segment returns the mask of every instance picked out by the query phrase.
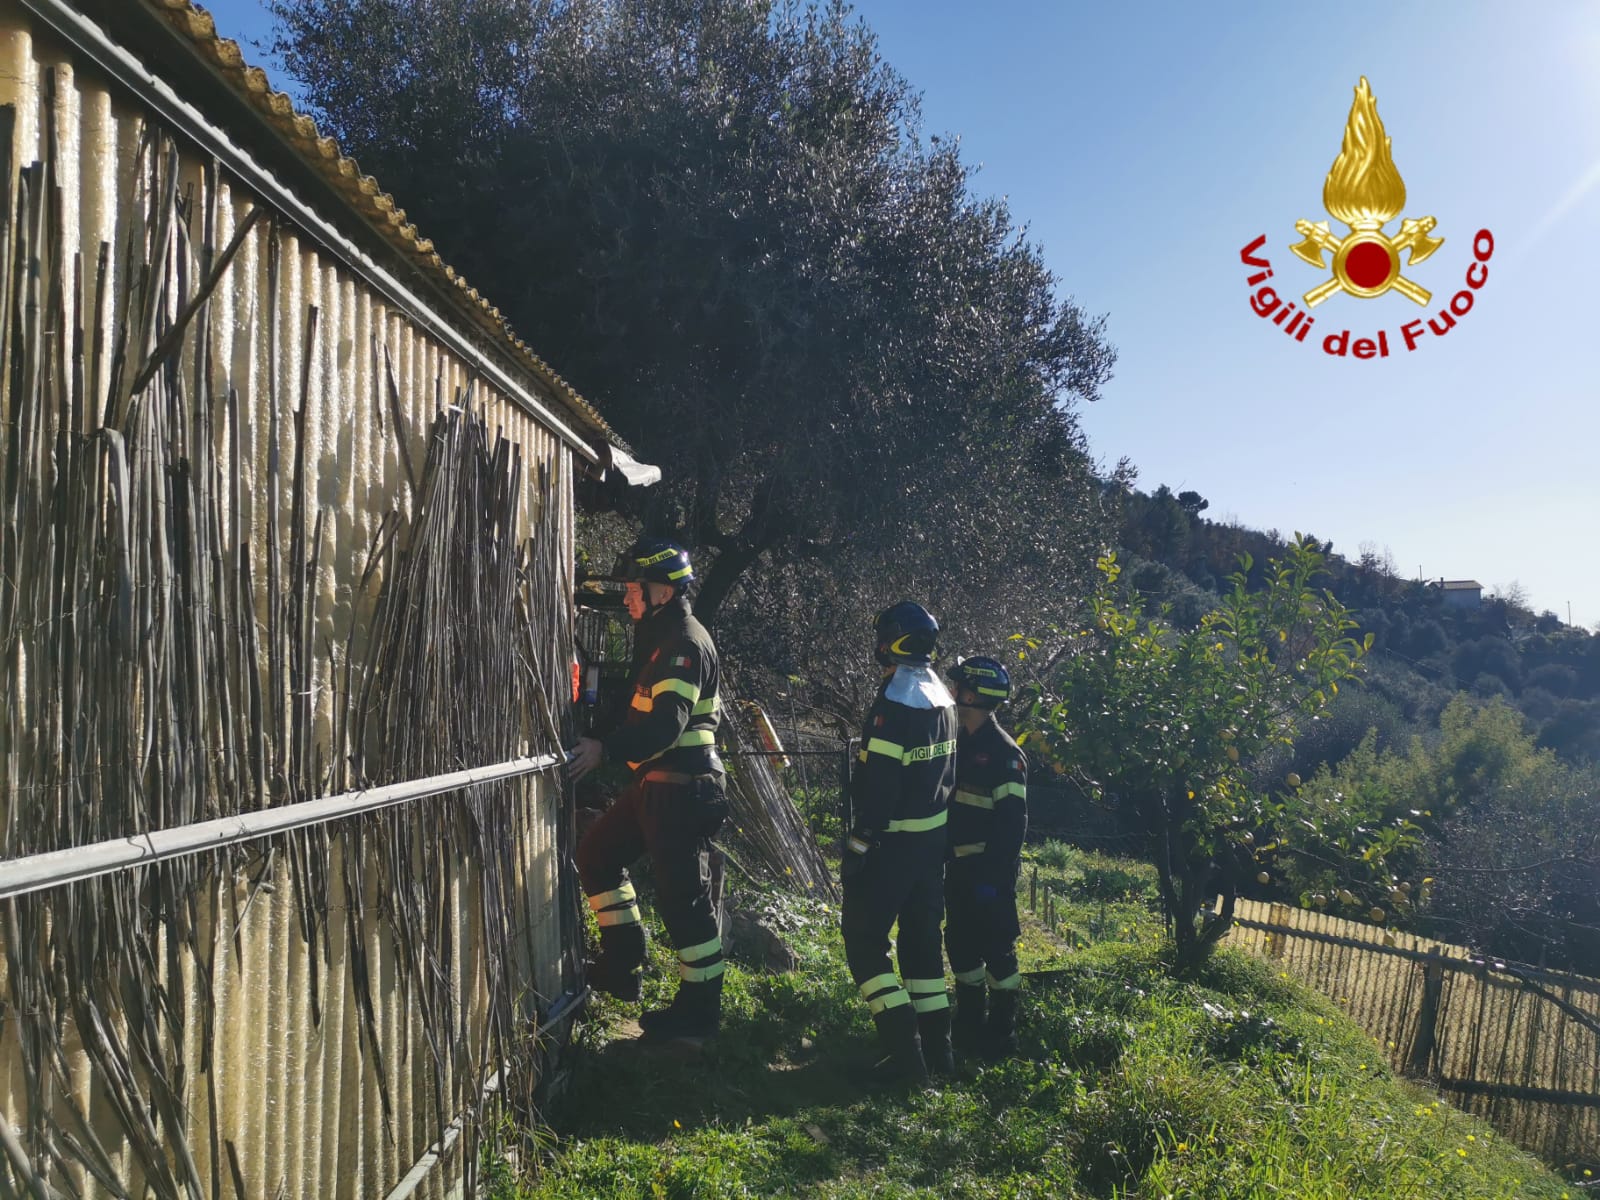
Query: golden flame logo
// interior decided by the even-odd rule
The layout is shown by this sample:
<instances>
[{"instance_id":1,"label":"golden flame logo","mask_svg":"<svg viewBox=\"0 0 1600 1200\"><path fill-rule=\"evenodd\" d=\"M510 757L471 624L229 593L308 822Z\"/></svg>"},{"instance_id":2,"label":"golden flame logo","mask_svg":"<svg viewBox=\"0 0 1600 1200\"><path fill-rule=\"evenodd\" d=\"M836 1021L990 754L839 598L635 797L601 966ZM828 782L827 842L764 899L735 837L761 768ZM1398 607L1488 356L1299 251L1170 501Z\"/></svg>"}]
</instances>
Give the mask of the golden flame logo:
<instances>
[{"instance_id":1,"label":"golden flame logo","mask_svg":"<svg viewBox=\"0 0 1600 1200\"><path fill-rule=\"evenodd\" d=\"M1386 134L1367 80L1363 77L1359 83L1343 137L1342 148L1325 181L1323 192L1324 206L1331 215L1354 229L1378 228L1398 215L1404 206L1406 196L1405 185L1391 157L1392 140Z\"/></svg>"},{"instance_id":2,"label":"golden flame logo","mask_svg":"<svg viewBox=\"0 0 1600 1200\"><path fill-rule=\"evenodd\" d=\"M1403 220L1398 234L1391 238L1381 228L1404 209L1407 189L1391 155L1392 140L1386 135L1368 80L1363 76L1356 88L1341 147L1323 185L1323 203L1329 214L1351 228L1350 235L1335 238L1327 222L1296 221L1296 229L1305 240L1290 247L1293 254L1324 270L1323 251L1332 254L1332 277L1303 295L1306 305L1312 308L1339 290L1368 299L1393 289L1422 306L1430 302L1431 293L1401 275L1401 251L1409 251L1408 265L1417 265L1436 251L1445 239L1428 237L1437 222L1432 216Z\"/></svg>"}]
</instances>

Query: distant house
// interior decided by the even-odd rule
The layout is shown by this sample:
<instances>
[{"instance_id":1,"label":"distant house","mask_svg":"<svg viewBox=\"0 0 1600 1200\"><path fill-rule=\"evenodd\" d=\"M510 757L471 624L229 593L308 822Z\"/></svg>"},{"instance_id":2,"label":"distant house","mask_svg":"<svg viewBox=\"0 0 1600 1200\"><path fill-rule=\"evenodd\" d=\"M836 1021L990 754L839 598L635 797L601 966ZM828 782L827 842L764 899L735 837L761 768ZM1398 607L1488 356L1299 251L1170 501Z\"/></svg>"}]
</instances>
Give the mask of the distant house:
<instances>
[{"instance_id":1,"label":"distant house","mask_svg":"<svg viewBox=\"0 0 1600 1200\"><path fill-rule=\"evenodd\" d=\"M1441 590L1445 607L1470 609L1478 607L1481 602L1483 585L1473 580L1441 580L1436 584Z\"/></svg>"}]
</instances>

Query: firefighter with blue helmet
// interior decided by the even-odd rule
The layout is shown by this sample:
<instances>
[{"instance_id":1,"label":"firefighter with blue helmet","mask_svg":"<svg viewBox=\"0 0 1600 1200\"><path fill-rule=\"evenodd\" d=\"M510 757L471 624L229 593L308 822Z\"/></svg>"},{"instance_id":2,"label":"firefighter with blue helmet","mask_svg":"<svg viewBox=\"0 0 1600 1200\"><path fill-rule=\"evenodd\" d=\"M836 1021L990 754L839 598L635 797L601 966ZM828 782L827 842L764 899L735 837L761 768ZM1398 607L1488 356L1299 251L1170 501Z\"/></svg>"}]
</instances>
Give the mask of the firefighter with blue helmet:
<instances>
[{"instance_id":1,"label":"firefighter with blue helmet","mask_svg":"<svg viewBox=\"0 0 1600 1200\"><path fill-rule=\"evenodd\" d=\"M940 943L947 804L955 782L956 718L953 697L931 667L938 637L938 621L920 604L903 600L880 613L875 624L875 659L884 670L882 683L867 715L851 786L853 820L840 865L843 894L842 929L848 966L876 1025L881 1058L874 1068L875 1079L886 1084L922 1083L930 1072L953 1072L949 1009ZM898 921L898 977L890 960L890 931Z\"/></svg>"},{"instance_id":2,"label":"firefighter with blue helmet","mask_svg":"<svg viewBox=\"0 0 1600 1200\"><path fill-rule=\"evenodd\" d=\"M996 709L1010 697L1011 681L1006 667L992 657L961 659L948 674L954 688L959 726L955 787L947 827L949 855L944 886L946 948L957 987L953 1034L956 1049L995 1060L1015 1054L1017 1001L1021 982L1015 945L1020 932L1015 892L1027 822L1027 763L1018 745L997 721Z\"/></svg>"},{"instance_id":3,"label":"firefighter with blue helmet","mask_svg":"<svg viewBox=\"0 0 1600 1200\"><path fill-rule=\"evenodd\" d=\"M718 1032L724 963L712 890L711 839L726 818L725 775L716 748L720 704L718 656L711 637L689 609L687 590L695 578L687 551L675 542L646 536L629 548L611 579L626 582L624 602L635 625L633 697L622 722L602 737L582 737L570 755L570 773L579 779L607 759L627 764L633 780L581 839L576 853L580 880L600 928L600 951L588 974L592 987L626 1000L639 1000L646 939L627 867L645 853L650 855L660 914L679 957L680 984L671 1006L643 1014L639 1021L646 1041L703 1040Z\"/></svg>"}]
</instances>

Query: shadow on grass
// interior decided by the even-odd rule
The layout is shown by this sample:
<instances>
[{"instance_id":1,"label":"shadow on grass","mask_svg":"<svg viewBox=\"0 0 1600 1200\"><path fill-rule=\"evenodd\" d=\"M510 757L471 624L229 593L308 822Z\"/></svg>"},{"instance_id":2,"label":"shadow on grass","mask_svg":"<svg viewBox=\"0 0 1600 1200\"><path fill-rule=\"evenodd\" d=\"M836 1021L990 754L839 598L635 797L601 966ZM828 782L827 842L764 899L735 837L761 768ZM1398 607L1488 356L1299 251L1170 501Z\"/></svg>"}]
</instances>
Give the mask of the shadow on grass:
<instances>
[{"instance_id":1,"label":"shadow on grass","mask_svg":"<svg viewBox=\"0 0 1600 1200\"><path fill-rule=\"evenodd\" d=\"M720 1038L699 1050L675 1045L645 1046L625 1036L598 1047L579 1047L574 1063L575 1086L559 1108L555 1129L565 1137L616 1136L650 1141L671 1134L676 1128L733 1127L775 1116L794 1116L808 1109L846 1107L866 1099L869 1094L851 1073L856 1064L869 1065L875 1055L870 1039L847 1036L828 1052L814 1051L762 1062L752 1020L725 1022ZM770 1042L770 1029L759 1041Z\"/></svg>"}]
</instances>

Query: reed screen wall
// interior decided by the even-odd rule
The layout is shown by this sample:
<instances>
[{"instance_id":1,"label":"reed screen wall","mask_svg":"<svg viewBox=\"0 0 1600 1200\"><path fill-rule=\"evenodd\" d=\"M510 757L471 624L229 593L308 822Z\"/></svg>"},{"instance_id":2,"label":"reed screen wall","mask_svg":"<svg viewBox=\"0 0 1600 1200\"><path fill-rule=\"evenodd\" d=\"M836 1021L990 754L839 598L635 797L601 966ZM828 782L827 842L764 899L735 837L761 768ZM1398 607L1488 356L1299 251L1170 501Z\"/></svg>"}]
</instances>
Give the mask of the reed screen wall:
<instances>
[{"instance_id":1,"label":"reed screen wall","mask_svg":"<svg viewBox=\"0 0 1600 1200\"><path fill-rule=\"evenodd\" d=\"M1333 998L1374 1037L1393 1066L1439 1088L1454 1103L1489 1120L1498 1129L1558 1167L1600 1163L1600 980L1475 958L1467 949L1284 905L1239 900L1227 942L1274 959Z\"/></svg>"},{"instance_id":2,"label":"reed screen wall","mask_svg":"<svg viewBox=\"0 0 1600 1200\"><path fill-rule=\"evenodd\" d=\"M572 641L572 476L583 453L501 385L516 363L485 373L486 336L447 307L424 311L363 274L176 123L157 115L22 5L0 2L0 652L6 708L0 719L0 857L10 860L512 759L558 759ZM546 771L15 897L0 906L0 1182L21 1195L40 1182L68 1195L289 1198L444 1196L470 1180L483 1097L531 1089L534 1028L578 983L579 915L560 868L571 831L558 775Z\"/></svg>"}]
</instances>

